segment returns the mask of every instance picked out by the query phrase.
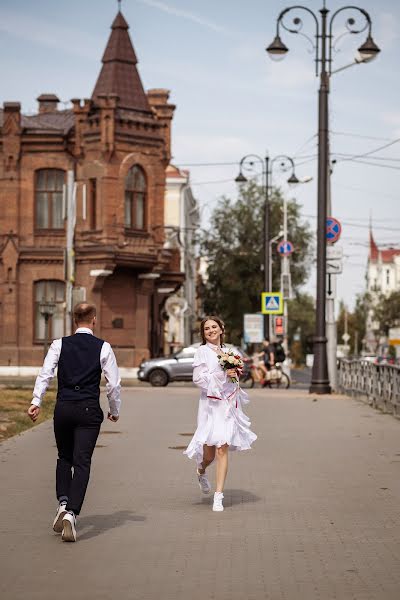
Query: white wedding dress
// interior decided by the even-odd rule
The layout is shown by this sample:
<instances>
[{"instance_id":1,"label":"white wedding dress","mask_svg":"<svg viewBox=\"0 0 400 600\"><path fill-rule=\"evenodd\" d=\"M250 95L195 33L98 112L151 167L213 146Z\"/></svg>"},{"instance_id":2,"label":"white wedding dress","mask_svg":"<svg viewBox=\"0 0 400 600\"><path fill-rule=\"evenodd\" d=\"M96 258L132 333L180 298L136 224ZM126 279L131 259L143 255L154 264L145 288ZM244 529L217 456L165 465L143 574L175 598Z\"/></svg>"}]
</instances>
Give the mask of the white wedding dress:
<instances>
[{"instance_id":1,"label":"white wedding dress","mask_svg":"<svg viewBox=\"0 0 400 600\"><path fill-rule=\"evenodd\" d=\"M242 409L242 405L249 402L247 393L234 384L219 365L217 355L217 346L208 343L200 346L196 352L194 359L193 381L201 390L198 413L197 428L193 437L184 453L190 458L195 458L199 466L203 459L203 444L220 447L229 444L229 450L248 450L257 437L250 429L250 421Z\"/></svg>"}]
</instances>

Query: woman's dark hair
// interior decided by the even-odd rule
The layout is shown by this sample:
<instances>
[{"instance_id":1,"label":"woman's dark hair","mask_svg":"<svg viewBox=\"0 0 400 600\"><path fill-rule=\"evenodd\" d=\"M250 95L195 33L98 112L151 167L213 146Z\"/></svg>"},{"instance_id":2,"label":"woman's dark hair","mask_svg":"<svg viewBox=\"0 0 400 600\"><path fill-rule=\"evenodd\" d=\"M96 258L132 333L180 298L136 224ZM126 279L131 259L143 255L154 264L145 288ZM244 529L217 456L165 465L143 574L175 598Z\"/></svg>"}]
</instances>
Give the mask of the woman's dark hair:
<instances>
[{"instance_id":1,"label":"woman's dark hair","mask_svg":"<svg viewBox=\"0 0 400 600\"><path fill-rule=\"evenodd\" d=\"M214 316L208 316L204 318L203 318L200 325L200 333L202 340L202 345L206 345L206 340L204 332L204 327L206 322L210 320L214 321L218 324L222 331L222 333L220 336L220 345L223 345L224 341L224 337L225 327L224 323L220 317Z\"/></svg>"}]
</instances>

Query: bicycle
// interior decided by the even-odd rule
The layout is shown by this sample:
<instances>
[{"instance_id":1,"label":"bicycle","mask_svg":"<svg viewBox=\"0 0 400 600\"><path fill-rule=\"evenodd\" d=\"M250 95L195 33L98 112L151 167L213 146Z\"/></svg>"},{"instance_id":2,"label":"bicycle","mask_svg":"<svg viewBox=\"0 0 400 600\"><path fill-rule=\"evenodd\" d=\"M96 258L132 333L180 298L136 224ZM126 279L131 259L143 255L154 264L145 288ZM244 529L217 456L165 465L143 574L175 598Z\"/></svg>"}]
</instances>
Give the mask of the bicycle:
<instances>
[{"instance_id":1,"label":"bicycle","mask_svg":"<svg viewBox=\"0 0 400 600\"><path fill-rule=\"evenodd\" d=\"M250 389L254 387L256 383L260 383L263 388L267 387L270 388L278 388L289 389L291 382L289 376L283 371L281 363L277 363L266 373L268 374L267 379L262 379L258 372L257 376L255 376L254 371L258 369L253 363L252 359L244 359L244 369L240 379L240 386L245 389Z\"/></svg>"}]
</instances>

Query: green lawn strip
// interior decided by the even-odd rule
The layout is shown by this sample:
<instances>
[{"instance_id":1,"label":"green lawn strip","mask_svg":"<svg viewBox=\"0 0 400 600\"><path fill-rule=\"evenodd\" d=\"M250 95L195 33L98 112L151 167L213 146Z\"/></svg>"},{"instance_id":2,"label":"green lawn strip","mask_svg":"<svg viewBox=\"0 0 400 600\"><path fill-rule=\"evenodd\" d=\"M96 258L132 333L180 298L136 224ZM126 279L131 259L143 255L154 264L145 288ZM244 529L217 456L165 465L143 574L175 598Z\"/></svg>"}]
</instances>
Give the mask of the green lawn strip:
<instances>
[{"instance_id":1,"label":"green lawn strip","mask_svg":"<svg viewBox=\"0 0 400 600\"><path fill-rule=\"evenodd\" d=\"M38 420L34 424L27 415L28 408L32 399L32 390L24 389L9 389L0 389L0 442L6 439L22 432L25 430L35 426L52 417L56 398L56 391L48 391L46 394L42 404Z\"/></svg>"}]
</instances>

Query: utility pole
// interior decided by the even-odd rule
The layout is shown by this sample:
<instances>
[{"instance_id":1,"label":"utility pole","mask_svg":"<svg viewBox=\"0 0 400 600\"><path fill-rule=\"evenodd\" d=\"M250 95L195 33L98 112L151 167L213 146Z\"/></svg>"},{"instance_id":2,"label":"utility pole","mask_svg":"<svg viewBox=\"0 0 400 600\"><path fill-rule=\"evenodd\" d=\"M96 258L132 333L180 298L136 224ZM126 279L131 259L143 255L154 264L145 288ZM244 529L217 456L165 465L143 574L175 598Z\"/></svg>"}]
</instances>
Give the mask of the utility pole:
<instances>
[{"instance_id":1,"label":"utility pole","mask_svg":"<svg viewBox=\"0 0 400 600\"><path fill-rule=\"evenodd\" d=\"M71 334L72 328L72 294L75 278L75 261L74 242L76 219L76 184L73 169L67 172L66 203L66 228L67 232L66 237L65 268L66 284L65 288L66 300L65 331L67 336Z\"/></svg>"},{"instance_id":2,"label":"utility pole","mask_svg":"<svg viewBox=\"0 0 400 600\"><path fill-rule=\"evenodd\" d=\"M328 274L329 284L327 287L326 306L326 325L327 347L327 356L329 380L332 390L336 390L338 382L337 363L337 327L335 315L335 304L336 274ZM327 201L327 214L329 217L332 213L332 208L331 179L332 171L330 163L330 144L328 139L328 161L327 168L328 178Z\"/></svg>"},{"instance_id":3,"label":"utility pole","mask_svg":"<svg viewBox=\"0 0 400 600\"><path fill-rule=\"evenodd\" d=\"M286 355L288 353L288 304L287 300L290 299L291 292L290 277L290 261L289 256L283 254L282 261L282 268L281 275L282 285L281 283L284 300L284 333L283 344ZM287 200L286 195L284 195L283 204L283 238L286 242L288 239L287 209Z\"/></svg>"},{"instance_id":4,"label":"utility pole","mask_svg":"<svg viewBox=\"0 0 400 600\"><path fill-rule=\"evenodd\" d=\"M329 126L328 109L329 79L332 72L332 55L335 48L333 30L333 23L336 17L344 11L352 11L362 16L366 24L361 28L357 21L354 17L347 19L346 27L349 34L358 34L368 29L366 41L358 48L362 61L369 61L376 57L380 50L373 40L371 33L372 23L368 12L363 9L353 5L341 7L336 10L328 21L329 11L324 0L319 18L308 6L297 5L286 8L278 15L276 35L273 41L265 50L273 57L283 58L289 50L280 37L280 25L289 33L305 35L302 31L303 21L297 14L290 24L285 19L290 11L303 11L313 18L315 25L315 71L320 81L318 96L318 182L317 205L317 246L316 325L314 341L314 357L310 393L328 394L331 390L328 372L326 326L326 236L328 173L328 134ZM343 37L342 32L337 39Z\"/></svg>"}]
</instances>

